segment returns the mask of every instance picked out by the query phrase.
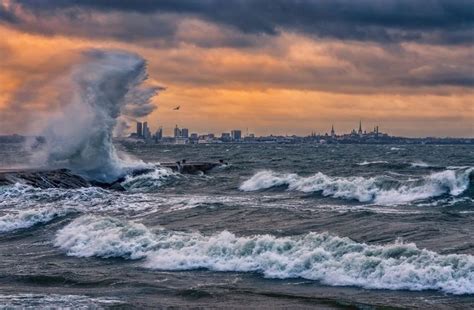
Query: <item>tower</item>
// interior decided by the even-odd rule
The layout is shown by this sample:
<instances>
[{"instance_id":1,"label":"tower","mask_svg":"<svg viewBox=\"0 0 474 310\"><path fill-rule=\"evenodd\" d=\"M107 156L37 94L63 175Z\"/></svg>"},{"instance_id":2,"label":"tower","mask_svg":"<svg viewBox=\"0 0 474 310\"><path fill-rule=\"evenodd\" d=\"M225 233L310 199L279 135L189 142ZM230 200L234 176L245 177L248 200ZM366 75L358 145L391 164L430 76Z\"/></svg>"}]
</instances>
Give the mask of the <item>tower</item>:
<instances>
[{"instance_id":1,"label":"tower","mask_svg":"<svg viewBox=\"0 0 474 310\"><path fill-rule=\"evenodd\" d=\"M156 132L155 136L155 140L158 141L162 139L163 137L163 128L160 126L158 130Z\"/></svg>"},{"instance_id":2,"label":"tower","mask_svg":"<svg viewBox=\"0 0 474 310\"><path fill-rule=\"evenodd\" d=\"M335 136L335 132L334 127L332 124L331 133L331 137L334 138Z\"/></svg>"},{"instance_id":3,"label":"tower","mask_svg":"<svg viewBox=\"0 0 474 310\"><path fill-rule=\"evenodd\" d=\"M187 128L182 128L181 131L181 137L184 138L189 138L189 129Z\"/></svg>"},{"instance_id":4,"label":"tower","mask_svg":"<svg viewBox=\"0 0 474 310\"><path fill-rule=\"evenodd\" d=\"M142 124L141 122L137 122L136 133L138 137L142 137L143 133L143 129Z\"/></svg>"},{"instance_id":5,"label":"tower","mask_svg":"<svg viewBox=\"0 0 474 310\"><path fill-rule=\"evenodd\" d=\"M361 136L363 132L362 131L362 126L361 121L360 119L359 125L358 134Z\"/></svg>"},{"instance_id":6,"label":"tower","mask_svg":"<svg viewBox=\"0 0 474 310\"><path fill-rule=\"evenodd\" d=\"M236 141L240 141L242 136L241 134L241 130L232 130L231 132L231 136L232 140Z\"/></svg>"},{"instance_id":7,"label":"tower","mask_svg":"<svg viewBox=\"0 0 474 310\"><path fill-rule=\"evenodd\" d=\"M148 126L148 122L144 122L143 124L142 131L142 135L144 139L148 139L150 135L150 131Z\"/></svg>"},{"instance_id":8,"label":"tower","mask_svg":"<svg viewBox=\"0 0 474 310\"><path fill-rule=\"evenodd\" d=\"M176 125L174 129L174 137L177 138L181 137L181 131L177 125Z\"/></svg>"}]
</instances>

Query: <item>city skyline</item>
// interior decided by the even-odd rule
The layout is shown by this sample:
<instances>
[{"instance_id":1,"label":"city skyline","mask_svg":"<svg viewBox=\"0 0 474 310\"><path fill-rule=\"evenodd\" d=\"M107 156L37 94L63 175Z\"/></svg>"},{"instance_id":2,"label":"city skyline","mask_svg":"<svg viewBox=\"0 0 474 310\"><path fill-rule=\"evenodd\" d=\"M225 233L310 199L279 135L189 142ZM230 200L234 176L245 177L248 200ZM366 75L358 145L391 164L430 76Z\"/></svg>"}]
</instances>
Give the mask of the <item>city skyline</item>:
<instances>
[{"instance_id":1,"label":"city skyline","mask_svg":"<svg viewBox=\"0 0 474 310\"><path fill-rule=\"evenodd\" d=\"M376 125L371 128L367 128L363 126L362 120L359 120L358 129L354 128L348 132L337 132L333 124L330 131L320 132L313 131L305 135L279 135L275 134L265 135L257 135L246 130L236 129L216 133L208 131L198 132L188 128L180 127L176 123L171 135L167 134L162 126L158 126L155 133L151 133L147 122L136 122L136 130L130 133L126 138L139 139L149 143L149 142L165 144L190 144L213 143L237 143L235 142L256 143L262 142L269 143L306 143L310 142L323 143L344 143L387 144L403 144L408 143L413 144L439 143L448 144L474 144L474 138L438 137L426 137L414 138L399 136L395 136L381 130L379 125Z\"/></svg>"},{"instance_id":2,"label":"city skyline","mask_svg":"<svg viewBox=\"0 0 474 310\"><path fill-rule=\"evenodd\" d=\"M161 123L166 128L173 128L176 122L203 131L219 132L232 128L247 128L258 135L275 134L303 134L313 131L322 131L334 124L343 131L351 130L353 119L362 119L368 124L383 123L386 130L396 135L411 137L437 136L470 137L474 136L474 55L472 31L474 24L474 2L437 0L428 2L421 11L416 1L397 0L356 2L344 0L335 5L328 1L227 1L216 10L214 1L198 3L191 1L162 2L136 1L131 2L85 1L45 1L1 0L0 5L0 121L0 134L40 134L58 114L62 113L72 96L68 81L78 65L84 62L84 53L100 49L128 51L144 58L148 67L148 82L158 93L147 106L126 110L131 118L120 120L118 130L133 125L133 120L148 120L150 124Z\"/></svg>"},{"instance_id":3,"label":"city skyline","mask_svg":"<svg viewBox=\"0 0 474 310\"><path fill-rule=\"evenodd\" d=\"M149 128L153 128L148 125L148 121L136 121L136 129L129 132L130 136L146 137L152 135L152 132L155 132L155 134L159 131L162 136L168 135L174 137L181 137L188 138L190 134L197 134L202 135L211 134L215 134L217 133L222 135L226 134L233 135L233 131L239 130L244 136L255 136L255 132L249 132L248 128L245 128L245 131L238 129L224 130L213 132L208 130L200 131L201 132L194 131L190 131L190 129L186 127L179 126L178 124L171 128L169 127L167 128L160 125L155 126L155 130ZM372 131L368 130L362 124L362 120L359 120L359 126L357 131L355 128L346 133L351 133L364 134L368 132L379 132L379 125L375 125L372 129ZM329 131L318 132L313 130L308 135L333 135L346 134L344 133L337 133L333 123ZM296 134L290 134L291 136Z\"/></svg>"}]
</instances>

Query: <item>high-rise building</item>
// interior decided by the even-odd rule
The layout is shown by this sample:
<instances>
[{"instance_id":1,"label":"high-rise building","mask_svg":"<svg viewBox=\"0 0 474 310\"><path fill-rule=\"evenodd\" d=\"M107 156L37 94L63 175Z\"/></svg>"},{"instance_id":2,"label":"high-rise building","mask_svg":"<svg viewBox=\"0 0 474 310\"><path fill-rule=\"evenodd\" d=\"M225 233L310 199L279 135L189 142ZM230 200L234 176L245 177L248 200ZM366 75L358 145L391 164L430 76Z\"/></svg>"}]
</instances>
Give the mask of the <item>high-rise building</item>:
<instances>
[{"instance_id":1,"label":"high-rise building","mask_svg":"<svg viewBox=\"0 0 474 310\"><path fill-rule=\"evenodd\" d=\"M142 137L143 135L143 129L142 129L143 127L141 122L137 122L136 133L138 137Z\"/></svg>"},{"instance_id":2,"label":"high-rise building","mask_svg":"<svg viewBox=\"0 0 474 310\"><path fill-rule=\"evenodd\" d=\"M359 136L362 136L363 131L362 133L362 126L361 121L360 119L358 132Z\"/></svg>"},{"instance_id":3,"label":"high-rise building","mask_svg":"<svg viewBox=\"0 0 474 310\"><path fill-rule=\"evenodd\" d=\"M158 141L162 140L163 136L163 128L161 127L156 131L155 136L155 140Z\"/></svg>"},{"instance_id":4,"label":"high-rise building","mask_svg":"<svg viewBox=\"0 0 474 310\"><path fill-rule=\"evenodd\" d=\"M181 137L181 131L178 127L177 124L174 129L174 137L177 138Z\"/></svg>"},{"instance_id":5,"label":"high-rise building","mask_svg":"<svg viewBox=\"0 0 474 310\"><path fill-rule=\"evenodd\" d=\"M144 122L143 125L143 130L142 134L144 139L148 139L149 138L149 134L150 132L148 127L148 123L146 122Z\"/></svg>"},{"instance_id":6,"label":"high-rise building","mask_svg":"<svg viewBox=\"0 0 474 310\"><path fill-rule=\"evenodd\" d=\"M331 137L334 138L335 138L335 132L334 127L332 124L331 133Z\"/></svg>"},{"instance_id":7,"label":"high-rise building","mask_svg":"<svg viewBox=\"0 0 474 310\"><path fill-rule=\"evenodd\" d=\"M231 132L231 136L232 140L237 141L241 140L242 134L241 135L241 130L232 130Z\"/></svg>"},{"instance_id":8,"label":"high-rise building","mask_svg":"<svg viewBox=\"0 0 474 310\"><path fill-rule=\"evenodd\" d=\"M181 131L181 137L184 138L188 138L189 136L189 132L188 128L182 128Z\"/></svg>"}]
</instances>

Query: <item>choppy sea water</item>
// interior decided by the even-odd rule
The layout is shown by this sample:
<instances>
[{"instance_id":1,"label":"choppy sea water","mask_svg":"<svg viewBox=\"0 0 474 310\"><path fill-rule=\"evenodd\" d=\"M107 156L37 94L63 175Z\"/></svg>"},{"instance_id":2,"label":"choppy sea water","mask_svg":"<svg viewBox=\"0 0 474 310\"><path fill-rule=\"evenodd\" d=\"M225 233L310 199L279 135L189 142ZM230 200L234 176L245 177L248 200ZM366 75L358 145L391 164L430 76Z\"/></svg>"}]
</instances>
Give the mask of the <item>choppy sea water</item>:
<instances>
[{"instance_id":1,"label":"choppy sea water","mask_svg":"<svg viewBox=\"0 0 474 310\"><path fill-rule=\"evenodd\" d=\"M204 161L226 160L230 165L216 169L205 175L184 175L161 169L145 175L127 178L122 184L128 191L118 192L95 188L69 190L59 189L40 189L18 184L0 188L0 304L10 307L54 307L89 308L138 307L333 308L367 308L384 306L435 309L474 308L474 146L315 145L226 144L217 145L160 146L156 145L119 145L120 149L147 162ZM15 145L0 145L1 167L21 166L28 156Z\"/></svg>"}]
</instances>

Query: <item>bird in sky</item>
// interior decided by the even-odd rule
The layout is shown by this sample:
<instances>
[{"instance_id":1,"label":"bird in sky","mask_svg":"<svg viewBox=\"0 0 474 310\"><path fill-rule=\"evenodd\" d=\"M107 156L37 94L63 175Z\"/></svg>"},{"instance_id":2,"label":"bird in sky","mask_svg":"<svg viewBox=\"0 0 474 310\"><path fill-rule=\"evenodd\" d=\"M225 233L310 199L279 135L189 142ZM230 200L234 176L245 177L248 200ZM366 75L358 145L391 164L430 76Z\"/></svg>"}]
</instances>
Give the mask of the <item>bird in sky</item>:
<instances>
[{"instance_id":1,"label":"bird in sky","mask_svg":"<svg viewBox=\"0 0 474 310\"><path fill-rule=\"evenodd\" d=\"M180 108L180 106L178 106L173 109L174 110L179 110Z\"/></svg>"}]
</instances>

